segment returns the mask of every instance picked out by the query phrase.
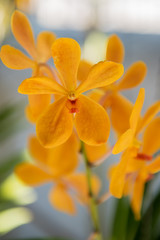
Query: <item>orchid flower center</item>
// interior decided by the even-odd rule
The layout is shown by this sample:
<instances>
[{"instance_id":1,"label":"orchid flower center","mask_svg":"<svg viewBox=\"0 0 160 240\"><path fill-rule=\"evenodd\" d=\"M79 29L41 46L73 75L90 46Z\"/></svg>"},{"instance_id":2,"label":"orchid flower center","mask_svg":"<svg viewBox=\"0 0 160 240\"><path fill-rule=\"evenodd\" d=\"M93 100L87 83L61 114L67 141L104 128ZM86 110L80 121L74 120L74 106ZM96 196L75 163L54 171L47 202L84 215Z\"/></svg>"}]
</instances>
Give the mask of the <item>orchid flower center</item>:
<instances>
[{"instance_id":1,"label":"orchid flower center","mask_svg":"<svg viewBox=\"0 0 160 240\"><path fill-rule=\"evenodd\" d=\"M77 97L75 92L72 91L68 93L68 99L72 101L75 101Z\"/></svg>"}]
</instances>

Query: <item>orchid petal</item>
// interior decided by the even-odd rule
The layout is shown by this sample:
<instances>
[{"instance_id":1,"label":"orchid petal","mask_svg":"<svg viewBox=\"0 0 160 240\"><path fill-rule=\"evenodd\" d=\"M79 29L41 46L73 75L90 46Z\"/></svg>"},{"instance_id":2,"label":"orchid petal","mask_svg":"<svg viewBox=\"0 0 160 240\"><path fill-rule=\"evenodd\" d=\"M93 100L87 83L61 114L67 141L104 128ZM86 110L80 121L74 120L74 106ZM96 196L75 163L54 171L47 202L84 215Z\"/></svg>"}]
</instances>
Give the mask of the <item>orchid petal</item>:
<instances>
[{"instance_id":1,"label":"orchid petal","mask_svg":"<svg viewBox=\"0 0 160 240\"><path fill-rule=\"evenodd\" d=\"M68 110L65 106L66 102L66 97L63 97L58 100L49 106L45 112L41 115L37 122L36 130L38 139L43 146L48 148L55 147L63 143L71 136L73 129L73 123L72 114L70 114Z\"/></svg>"},{"instance_id":2,"label":"orchid petal","mask_svg":"<svg viewBox=\"0 0 160 240\"><path fill-rule=\"evenodd\" d=\"M15 48L8 45L3 45L5 46L2 46L0 54L3 64L7 66L8 68L13 69L19 70L24 69L30 68L34 69L36 67L36 63L32 60L29 58L19 50Z\"/></svg>"},{"instance_id":3,"label":"orchid petal","mask_svg":"<svg viewBox=\"0 0 160 240\"><path fill-rule=\"evenodd\" d=\"M118 63L122 63L124 58L124 52L125 52L123 44L120 38L116 35L111 35L113 36L110 36L108 41L106 55L106 60L109 61L117 62Z\"/></svg>"},{"instance_id":4,"label":"orchid petal","mask_svg":"<svg viewBox=\"0 0 160 240\"><path fill-rule=\"evenodd\" d=\"M79 98L80 104L80 108L78 113L76 113L75 119L75 123L78 134L81 140L90 145L97 145L102 144L106 142L109 136L110 128L110 124L108 116L104 108L91 99L86 96L80 94Z\"/></svg>"},{"instance_id":5,"label":"orchid petal","mask_svg":"<svg viewBox=\"0 0 160 240\"><path fill-rule=\"evenodd\" d=\"M36 59L37 55L36 48L34 40L34 38L31 26L29 22L27 17L21 12L16 10L13 14L12 17L11 23L12 29L14 36L21 46L35 59Z\"/></svg>"},{"instance_id":6,"label":"orchid petal","mask_svg":"<svg viewBox=\"0 0 160 240\"><path fill-rule=\"evenodd\" d=\"M73 39L67 38L59 38L53 43L52 48L52 54L54 61L54 63L59 73L64 85L67 89L69 91L74 91L76 88L77 75L80 58L81 53L79 44Z\"/></svg>"},{"instance_id":7,"label":"orchid petal","mask_svg":"<svg viewBox=\"0 0 160 240\"><path fill-rule=\"evenodd\" d=\"M100 62L94 65L91 69L86 80L82 82L81 83L77 89L76 91L78 95L79 94L82 93L91 89L103 87L111 84L118 80L122 75L124 70L123 65L117 63L105 61L104 62Z\"/></svg>"}]
</instances>

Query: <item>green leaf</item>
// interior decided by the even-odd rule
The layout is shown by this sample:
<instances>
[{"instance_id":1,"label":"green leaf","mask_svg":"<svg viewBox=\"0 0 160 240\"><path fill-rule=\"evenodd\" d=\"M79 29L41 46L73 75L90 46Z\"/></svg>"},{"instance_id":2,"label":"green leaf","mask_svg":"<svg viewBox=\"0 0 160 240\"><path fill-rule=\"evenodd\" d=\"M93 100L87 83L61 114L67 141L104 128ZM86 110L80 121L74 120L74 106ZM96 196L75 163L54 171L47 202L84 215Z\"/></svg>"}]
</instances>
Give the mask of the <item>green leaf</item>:
<instances>
[{"instance_id":1,"label":"green leaf","mask_svg":"<svg viewBox=\"0 0 160 240\"><path fill-rule=\"evenodd\" d=\"M117 201L117 206L114 218L113 224L112 235L111 239L114 240L125 240L126 231L127 227L127 223L129 210L129 202L127 198L123 198L118 200Z\"/></svg>"},{"instance_id":2,"label":"green leaf","mask_svg":"<svg viewBox=\"0 0 160 240\"><path fill-rule=\"evenodd\" d=\"M139 227L137 231L137 233L135 237L135 240L150 240L159 239L158 236L160 236L160 230L159 226L160 218L160 192L159 192L150 204L145 212L142 217L140 222Z\"/></svg>"},{"instance_id":3,"label":"green leaf","mask_svg":"<svg viewBox=\"0 0 160 240\"><path fill-rule=\"evenodd\" d=\"M23 103L18 103L5 105L5 106L0 109L0 141L2 141L6 140L7 137L9 137L16 132L22 129L23 126L24 128L24 103L22 102Z\"/></svg>"},{"instance_id":4,"label":"green leaf","mask_svg":"<svg viewBox=\"0 0 160 240\"><path fill-rule=\"evenodd\" d=\"M127 222L126 234L126 238L124 239L129 240L134 240L139 224L139 221L136 221L133 213L131 207L129 207L129 210Z\"/></svg>"}]
</instances>

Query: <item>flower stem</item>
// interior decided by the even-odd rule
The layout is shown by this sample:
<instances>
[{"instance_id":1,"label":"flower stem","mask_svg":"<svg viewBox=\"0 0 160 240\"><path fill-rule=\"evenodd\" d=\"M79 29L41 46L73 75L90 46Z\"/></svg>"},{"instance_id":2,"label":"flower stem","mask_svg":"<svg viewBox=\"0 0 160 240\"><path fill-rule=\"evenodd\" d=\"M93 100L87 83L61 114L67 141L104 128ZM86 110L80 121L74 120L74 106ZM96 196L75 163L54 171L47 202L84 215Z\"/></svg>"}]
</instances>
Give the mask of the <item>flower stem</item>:
<instances>
[{"instance_id":1,"label":"flower stem","mask_svg":"<svg viewBox=\"0 0 160 240\"><path fill-rule=\"evenodd\" d=\"M84 157L85 166L86 170L86 174L88 186L89 203L90 207L91 216L93 224L94 230L95 235L94 240L102 240L102 236L100 231L100 227L98 214L96 200L92 189L92 185L91 181L92 179L92 174L89 161L88 160L87 155L85 149L84 143L82 142L81 141L82 153Z\"/></svg>"}]
</instances>

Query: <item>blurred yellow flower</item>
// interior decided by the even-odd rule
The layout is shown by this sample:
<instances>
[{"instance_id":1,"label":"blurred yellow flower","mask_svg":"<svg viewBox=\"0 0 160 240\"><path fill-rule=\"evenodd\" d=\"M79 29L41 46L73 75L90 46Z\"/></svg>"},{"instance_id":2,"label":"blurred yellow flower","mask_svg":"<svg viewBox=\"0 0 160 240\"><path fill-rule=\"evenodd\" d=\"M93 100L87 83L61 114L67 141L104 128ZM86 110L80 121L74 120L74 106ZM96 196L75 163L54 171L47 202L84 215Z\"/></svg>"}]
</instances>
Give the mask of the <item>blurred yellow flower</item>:
<instances>
[{"instance_id":1,"label":"blurred yellow flower","mask_svg":"<svg viewBox=\"0 0 160 240\"><path fill-rule=\"evenodd\" d=\"M157 117L151 121L146 128L143 134L142 146L138 149L135 150L135 154L131 156L128 155L128 161L126 158L126 165L127 163L125 174L124 186L123 191L123 195L129 195L131 199L131 206L135 215L136 219L139 220L140 218L140 214L143 197L145 183L151 179L152 179L153 175L154 174L160 171L160 153L154 157L154 155L160 148L160 117ZM111 167L111 178L114 173L118 167L118 165Z\"/></svg>"},{"instance_id":2,"label":"blurred yellow flower","mask_svg":"<svg viewBox=\"0 0 160 240\"><path fill-rule=\"evenodd\" d=\"M140 148L142 143L137 139L137 135L142 131L144 127L150 123L150 122L154 117L160 110L160 101L158 101L151 106L146 112L143 118L141 120L140 115L144 100L145 92L143 88L141 88L130 117L130 127L126 132L122 134L116 143L113 149L113 154L117 154L123 151L124 151L121 158L120 162L118 165L111 178L110 186L110 190L111 194L119 198L122 197L125 181L125 175L126 173L129 160L137 156L137 152Z\"/></svg>"},{"instance_id":3,"label":"blurred yellow flower","mask_svg":"<svg viewBox=\"0 0 160 240\"><path fill-rule=\"evenodd\" d=\"M23 163L17 166L15 170L16 175L25 183L31 186L35 186L43 184L49 182L54 182L55 184L49 195L50 203L58 210L65 212L69 214L75 214L76 211L73 196L77 198L83 203L87 203L88 195L88 191L87 180L85 174L81 173L74 173L75 170L78 164L78 157L79 143L75 134L72 134L70 138L63 144L55 148L45 149L47 148L42 147L36 137L32 136L29 140L29 151L31 155L34 159L34 163ZM100 186L99 179L95 176L92 177L93 192L96 194L98 193ZM73 192L73 194L70 193Z\"/></svg>"}]
</instances>

